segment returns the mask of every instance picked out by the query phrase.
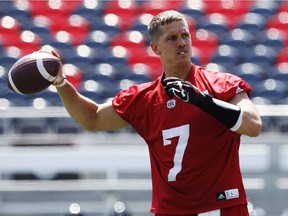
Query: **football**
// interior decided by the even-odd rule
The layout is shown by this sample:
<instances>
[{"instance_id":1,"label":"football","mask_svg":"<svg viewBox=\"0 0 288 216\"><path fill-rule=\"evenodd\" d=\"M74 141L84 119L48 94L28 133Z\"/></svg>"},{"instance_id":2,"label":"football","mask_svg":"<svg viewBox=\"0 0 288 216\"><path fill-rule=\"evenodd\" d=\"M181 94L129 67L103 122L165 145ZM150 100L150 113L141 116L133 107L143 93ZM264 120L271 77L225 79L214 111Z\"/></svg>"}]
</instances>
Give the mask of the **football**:
<instances>
[{"instance_id":1,"label":"football","mask_svg":"<svg viewBox=\"0 0 288 216\"><path fill-rule=\"evenodd\" d=\"M9 89L19 94L33 94L41 91L45 89L51 85L51 84L56 78L60 65L60 60L49 52L42 51L38 51L24 56L14 63L8 73L8 78L7 83Z\"/></svg>"}]
</instances>

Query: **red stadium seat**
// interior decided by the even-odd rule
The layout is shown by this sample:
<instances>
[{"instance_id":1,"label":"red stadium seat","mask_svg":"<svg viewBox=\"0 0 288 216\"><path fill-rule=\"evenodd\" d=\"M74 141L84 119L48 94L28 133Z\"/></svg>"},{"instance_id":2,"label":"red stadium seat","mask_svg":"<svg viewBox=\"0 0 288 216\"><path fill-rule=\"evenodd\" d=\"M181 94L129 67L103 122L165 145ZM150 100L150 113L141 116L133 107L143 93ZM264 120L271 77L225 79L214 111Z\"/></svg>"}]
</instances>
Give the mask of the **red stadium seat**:
<instances>
[{"instance_id":1,"label":"red stadium seat","mask_svg":"<svg viewBox=\"0 0 288 216\"><path fill-rule=\"evenodd\" d=\"M64 20L65 24L61 23L61 24L54 23L51 27L50 26L52 35L56 36L59 32L66 32L69 36L69 40L75 47L75 45L79 45L83 43L86 40L89 33L89 23L86 19L81 16L77 15L72 15L66 20Z\"/></svg>"},{"instance_id":2,"label":"red stadium seat","mask_svg":"<svg viewBox=\"0 0 288 216\"><path fill-rule=\"evenodd\" d=\"M214 33L207 31L203 29L200 29L193 33L192 34L192 46L197 48L198 51L199 49L199 59L201 64L207 64L211 57L216 51L218 46L218 37Z\"/></svg>"},{"instance_id":3,"label":"red stadium seat","mask_svg":"<svg viewBox=\"0 0 288 216\"><path fill-rule=\"evenodd\" d=\"M157 78L161 73L163 69L162 68L161 62L159 57L154 54L150 48L143 48L143 47L136 50L135 48L132 53L131 51L128 55L128 64L132 71L136 71L133 69L138 63L138 65L140 64L146 67L147 71L147 73L149 73L150 78L153 79Z\"/></svg>"},{"instance_id":4,"label":"red stadium seat","mask_svg":"<svg viewBox=\"0 0 288 216\"><path fill-rule=\"evenodd\" d=\"M130 28L131 24L132 24L139 14L139 10L138 3L137 3L133 1L111 1L104 5L103 6L103 14L105 15L110 14L114 14L118 17L120 21L120 25L122 30L126 30Z\"/></svg>"},{"instance_id":5,"label":"red stadium seat","mask_svg":"<svg viewBox=\"0 0 288 216\"><path fill-rule=\"evenodd\" d=\"M208 0L204 0L204 11L206 14L217 13L218 13L226 17L226 18L229 23L229 27L232 29L239 21L244 14L248 12L249 9L254 1L255 0L250 1L246 1L226 0L220 0L214 1Z\"/></svg>"},{"instance_id":6,"label":"red stadium seat","mask_svg":"<svg viewBox=\"0 0 288 216\"><path fill-rule=\"evenodd\" d=\"M288 12L286 11L282 12L280 12L270 17L267 21L266 27L267 29L271 28L275 28L284 32L285 33L287 33L288 31Z\"/></svg>"},{"instance_id":7,"label":"red stadium seat","mask_svg":"<svg viewBox=\"0 0 288 216\"><path fill-rule=\"evenodd\" d=\"M126 48L131 50L134 49L142 48L146 46L146 42L145 39L142 34L138 31L126 31L121 33L120 33L111 38L111 41L110 46L113 47L118 46L122 46Z\"/></svg>"},{"instance_id":8,"label":"red stadium seat","mask_svg":"<svg viewBox=\"0 0 288 216\"><path fill-rule=\"evenodd\" d=\"M183 2L181 1L174 1L160 0L154 1L156 0L148 0L141 5L140 10L140 14L144 14L145 13L155 15L166 10L180 10L183 4Z\"/></svg>"},{"instance_id":9,"label":"red stadium seat","mask_svg":"<svg viewBox=\"0 0 288 216\"><path fill-rule=\"evenodd\" d=\"M13 46L15 42L19 40L20 38L21 31L20 26L17 20L16 21L13 17L7 16L5 16L0 19L0 39L1 43L5 46Z\"/></svg>"},{"instance_id":10,"label":"red stadium seat","mask_svg":"<svg viewBox=\"0 0 288 216\"><path fill-rule=\"evenodd\" d=\"M24 31L21 33L20 40L16 42L15 42L14 46L20 49L21 53L19 54L22 56L29 54L38 50L41 48L41 40L39 36L30 31Z\"/></svg>"},{"instance_id":11,"label":"red stadium seat","mask_svg":"<svg viewBox=\"0 0 288 216\"><path fill-rule=\"evenodd\" d=\"M78 7L82 5L83 5L83 0L71 1L62 0L58 1L40 0L42 1L28 0L29 4L29 11L31 12L32 16L40 15L44 15L44 14L48 15L50 13L51 16L55 15L53 14L56 13L61 13L67 15L69 14Z\"/></svg>"},{"instance_id":12,"label":"red stadium seat","mask_svg":"<svg viewBox=\"0 0 288 216\"><path fill-rule=\"evenodd\" d=\"M288 9L288 1L282 1L279 6L278 8L278 12L285 12L286 11L287 13Z\"/></svg>"},{"instance_id":13,"label":"red stadium seat","mask_svg":"<svg viewBox=\"0 0 288 216\"><path fill-rule=\"evenodd\" d=\"M284 62L288 62L288 47L286 47L286 48L282 50L277 54L276 59L276 64L282 63Z\"/></svg>"}]
</instances>

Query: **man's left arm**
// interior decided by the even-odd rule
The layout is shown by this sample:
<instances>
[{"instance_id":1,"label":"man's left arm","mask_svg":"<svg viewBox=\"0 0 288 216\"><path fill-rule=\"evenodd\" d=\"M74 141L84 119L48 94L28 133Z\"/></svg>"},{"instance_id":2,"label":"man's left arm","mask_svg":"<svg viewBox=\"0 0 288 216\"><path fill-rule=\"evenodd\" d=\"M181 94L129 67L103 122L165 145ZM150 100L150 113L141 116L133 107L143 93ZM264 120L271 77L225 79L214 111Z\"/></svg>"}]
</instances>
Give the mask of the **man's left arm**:
<instances>
[{"instance_id":1,"label":"man's left arm","mask_svg":"<svg viewBox=\"0 0 288 216\"><path fill-rule=\"evenodd\" d=\"M239 107L241 107L240 108L242 112L242 122L240 127L235 131L238 133L249 136L254 137L258 136L261 132L262 128L262 121L260 116L256 107L253 103L248 96L246 92L242 92L237 94L228 102Z\"/></svg>"}]
</instances>

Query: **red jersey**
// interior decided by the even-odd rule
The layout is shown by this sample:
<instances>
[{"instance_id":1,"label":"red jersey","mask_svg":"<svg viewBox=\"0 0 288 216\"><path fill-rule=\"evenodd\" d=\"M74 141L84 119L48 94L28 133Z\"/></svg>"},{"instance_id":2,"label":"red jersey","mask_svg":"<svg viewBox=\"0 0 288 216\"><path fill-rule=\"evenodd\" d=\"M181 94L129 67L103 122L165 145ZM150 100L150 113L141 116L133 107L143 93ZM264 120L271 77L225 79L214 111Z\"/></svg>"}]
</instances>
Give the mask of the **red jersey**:
<instances>
[{"instance_id":1,"label":"red jersey","mask_svg":"<svg viewBox=\"0 0 288 216\"><path fill-rule=\"evenodd\" d=\"M165 214L194 214L247 203L246 197L239 165L239 157L238 153L240 142L240 135L232 131L210 115L193 105L186 103L175 97L173 99L167 96L161 82L162 76L155 81L133 86L118 93L113 100L114 109L125 121L129 122L146 142L148 146L150 156L152 180L152 201L151 212ZM251 88L241 78L228 73L212 72L198 66L192 65L190 73L186 79L202 91L208 93L213 97L226 102L239 92L246 91L249 95Z\"/></svg>"}]
</instances>

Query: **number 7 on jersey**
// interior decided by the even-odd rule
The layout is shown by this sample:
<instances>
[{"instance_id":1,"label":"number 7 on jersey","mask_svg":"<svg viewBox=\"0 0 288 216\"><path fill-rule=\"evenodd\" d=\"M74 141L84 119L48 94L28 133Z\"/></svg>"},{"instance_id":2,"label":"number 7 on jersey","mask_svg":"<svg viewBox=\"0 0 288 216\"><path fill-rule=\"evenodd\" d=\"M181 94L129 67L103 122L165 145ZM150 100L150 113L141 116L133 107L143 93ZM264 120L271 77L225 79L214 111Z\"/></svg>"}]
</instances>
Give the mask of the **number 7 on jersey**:
<instances>
[{"instance_id":1,"label":"number 7 on jersey","mask_svg":"<svg viewBox=\"0 0 288 216\"><path fill-rule=\"evenodd\" d=\"M174 137L179 137L174 156L173 163L174 161L174 165L170 170L168 176L168 181L176 181L176 175L181 171L182 167L182 162L185 150L188 143L189 133L189 124L188 124L168 129L162 131L163 141L164 146L170 145L171 144L171 140L170 139Z\"/></svg>"}]
</instances>

